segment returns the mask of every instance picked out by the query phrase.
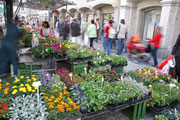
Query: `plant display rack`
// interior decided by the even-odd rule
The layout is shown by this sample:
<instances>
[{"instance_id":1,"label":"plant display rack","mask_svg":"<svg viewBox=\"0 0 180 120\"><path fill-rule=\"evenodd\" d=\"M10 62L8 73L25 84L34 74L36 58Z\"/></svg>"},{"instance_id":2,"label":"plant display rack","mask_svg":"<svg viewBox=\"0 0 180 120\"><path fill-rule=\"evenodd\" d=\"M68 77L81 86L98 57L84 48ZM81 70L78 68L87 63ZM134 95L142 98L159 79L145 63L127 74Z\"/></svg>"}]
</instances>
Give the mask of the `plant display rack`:
<instances>
[{"instance_id":1,"label":"plant display rack","mask_svg":"<svg viewBox=\"0 0 180 120\"><path fill-rule=\"evenodd\" d=\"M80 74L85 72L85 67L87 71L88 67L88 62L73 62L75 63L70 63L70 71L74 73Z\"/></svg>"}]
</instances>

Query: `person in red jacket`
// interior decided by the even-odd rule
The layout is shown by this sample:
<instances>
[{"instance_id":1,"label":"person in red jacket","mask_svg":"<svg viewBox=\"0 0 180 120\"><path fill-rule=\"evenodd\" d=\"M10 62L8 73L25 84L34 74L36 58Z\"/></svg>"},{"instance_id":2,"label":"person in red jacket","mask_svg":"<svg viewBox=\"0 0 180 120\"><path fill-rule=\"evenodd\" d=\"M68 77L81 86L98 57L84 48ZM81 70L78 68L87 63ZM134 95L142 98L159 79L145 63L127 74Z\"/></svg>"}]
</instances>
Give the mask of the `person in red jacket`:
<instances>
[{"instance_id":1,"label":"person in red jacket","mask_svg":"<svg viewBox=\"0 0 180 120\"><path fill-rule=\"evenodd\" d=\"M154 45L153 44L154 48L152 51L152 53L151 53L154 60L154 65L152 66L157 67L158 66L157 53L160 46L161 39L163 36L161 33L161 28L159 27L158 26L155 30L156 33L153 39L151 40L147 40L148 43L153 43Z\"/></svg>"},{"instance_id":2,"label":"person in red jacket","mask_svg":"<svg viewBox=\"0 0 180 120\"><path fill-rule=\"evenodd\" d=\"M114 30L113 25L113 21L111 20L109 20L109 25L106 26L105 31L105 37L107 40L106 39L106 44L107 48L106 46L107 50L107 55L111 54L112 40L113 39L109 38L109 31L112 27Z\"/></svg>"}]
</instances>

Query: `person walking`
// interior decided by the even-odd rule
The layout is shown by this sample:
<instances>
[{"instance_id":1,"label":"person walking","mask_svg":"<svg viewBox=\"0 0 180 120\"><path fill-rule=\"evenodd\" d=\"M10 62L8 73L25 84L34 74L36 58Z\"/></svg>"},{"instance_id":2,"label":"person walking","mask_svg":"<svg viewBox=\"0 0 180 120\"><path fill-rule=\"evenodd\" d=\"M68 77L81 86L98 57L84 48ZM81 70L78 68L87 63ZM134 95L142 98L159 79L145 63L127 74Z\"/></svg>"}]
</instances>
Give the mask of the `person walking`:
<instances>
[{"instance_id":1,"label":"person walking","mask_svg":"<svg viewBox=\"0 0 180 120\"><path fill-rule=\"evenodd\" d=\"M52 37L51 32L51 30L48 22L46 21L44 21L42 27L40 31L40 36L43 37Z\"/></svg>"},{"instance_id":2,"label":"person walking","mask_svg":"<svg viewBox=\"0 0 180 120\"><path fill-rule=\"evenodd\" d=\"M91 20L91 23L88 27L87 33L86 33L89 38L90 42L90 47L93 47L93 43L94 39L96 39L97 38L97 34L95 22L94 20Z\"/></svg>"},{"instance_id":3,"label":"person walking","mask_svg":"<svg viewBox=\"0 0 180 120\"><path fill-rule=\"evenodd\" d=\"M102 30L102 42L103 40L102 45L104 49L105 52L106 50L106 44L105 31L106 27L108 24L108 20L104 20L104 22Z\"/></svg>"},{"instance_id":4,"label":"person walking","mask_svg":"<svg viewBox=\"0 0 180 120\"><path fill-rule=\"evenodd\" d=\"M83 18L83 20L81 24L81 28L82 40L84 40L84 44L87 45L88 45L88 38L86 34L86 32L88 28L88 21L87 23L86 18Z\"/></svg>"},{"instance_id":5,"label":"person walking","mask_svg":"<svg viewBox=\"0 0 180 120\"><path fill-rule=\"evenodd\" d=\"M66 22L65 19L62 18L61 21L62 22L58 24L59 35L61 39L62 37L63 40L67 40L68 38L67 37L69 36L70 30L69 26Z\"/></svg>"},{"instance_id":6,"label":"person walking","mask_svg":"<svg viewBox=\"0 0 180 120\"><path fill-rule=\"evenodd\" d=\"M13 72L16 77L17 75L18 63L19 63L17 51L18 47L17 41L22 37L22 33L21 30L19 30L17 26L19 22L19 19L16 15L15 19L16 20L8 24L7 25L7 29L8 29L7 33L3 39L2 43L2 47L0 49L0 75L3 75L9 73L10 69L10 64L14 65L13 66Z\"/></svg>"},{"instance_id":7,"label":"person walking","mask_svg":"<svg viewBox=\"0 0 180 120\"><path fill-rule=\"evenodd\" d=\"M154 47L151 53L154 60L154 64L153 67L157 67L158 66L157 53L160 46L161 39L163 36L161 33L161 28L159 27L158 26L155 30L156 33L153 39L151 40L145 40L149 43L153 43L154 44L153 47Z\"/></svg>"},{"instance_id":8,"label":"person walking","mask_svg":"<svg viewBox=\"0 0 180 120\"><path fill-rule=\"evenodd\" d=\"M121 55L125 46L127 45L125 45L125 41L127 30L127 26L125 24L125 20L123 19L121 19L120 24L117 29L118 35L117 36L118 40L118 44L117 55Z\"/></svg>"},{"instance_id":9,"label":"person walking","mask_svg":"<svg viewBox=\"0 0 180 120\"><path fill-rule=\"evenodd\" d=\"M109 25L106 26L105 33L106 42L107 50L107 55L111 54L112 41L114 38L116 33L114 27L113 26L113 22L111 19L109 22Z\"/></svg>"},{"instance_id":10,"label":"person walking","mask_svg":"<svg viewBox=\"0 0 180 120\"><path fill-rule=\"evenodd\" d=\"M115 22L113 17L110 18L110 19L112 22L113 27L116 31L117 27L116 22ZM115 38L113 39L112 40L112 48L116 48L116 38Z\"/></svg>"},{"instance_id":11,"label":"person walking","mask_svg":"<svg viewBox=\"0 0 180 120\"><path fill-rule=\"evenodd\" d=\"M173 58L174 56L176 63L175 69L177 70L175 70L176 72L176 74L178 78L178 82L180 82L180 33L175 44L173 47L171 54Z\"/></svg>"},{"instance_id":12,"label":"person walking","mask_svg":"<svg viewBox=\"0 0 180 120\"><path fill-rule=\"evenodd\" d=\"M72 43L76 43L80 45L81 44L80 37L80 25L77 21L77 19L73 19L73 20L70 26L72 39Z\"/></svg>"},{"instance_id":13,"label":"person walking","mask_svg":"<svg viewBox=\"0 0 180 120\"><path fill-rule=\"evenodd\" d=\"M99 35L100 27L99 18L97 18L96 21L95 25L96 25L97 36L96 41L97 43L99 39Z\"/></svg>"}]
</instances>

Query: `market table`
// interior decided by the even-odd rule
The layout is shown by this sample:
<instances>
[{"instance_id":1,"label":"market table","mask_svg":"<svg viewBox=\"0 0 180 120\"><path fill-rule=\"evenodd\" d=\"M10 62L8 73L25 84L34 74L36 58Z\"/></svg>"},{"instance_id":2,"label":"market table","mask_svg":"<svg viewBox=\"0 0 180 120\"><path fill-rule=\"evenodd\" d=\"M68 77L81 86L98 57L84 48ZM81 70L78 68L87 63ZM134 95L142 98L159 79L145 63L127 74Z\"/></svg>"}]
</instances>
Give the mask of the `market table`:
<instances>
[{"instance_id":1,"label":"market table","mask_svg":"<svg viewBox=\"0 0 180 120\"><path fill-rule=\"evenodd\" d=\"M19 52L19 62L20 64L24 64L30 66L29 70L28 70L31 74L32 77L32 73L35 72L39 72L39 70L35 70L34 71L33 66L40 65L42 66L42 70L43 69L46 71L55 71L56 73L57 66L57 62L60 61L66 60L66 58L61 58L55 59L57 58L50 59L50 58L38 60L34 60L32 56L32 54L33 53L29 52L28 51L29 48L23 48L25 49L20 49ZM18 75L18 77L20 72L21 74L21 71L20 69ZM24 68L22 71L25 71ZM50 65L50 69L49 67Z\"/></svg>"}]
</instances>

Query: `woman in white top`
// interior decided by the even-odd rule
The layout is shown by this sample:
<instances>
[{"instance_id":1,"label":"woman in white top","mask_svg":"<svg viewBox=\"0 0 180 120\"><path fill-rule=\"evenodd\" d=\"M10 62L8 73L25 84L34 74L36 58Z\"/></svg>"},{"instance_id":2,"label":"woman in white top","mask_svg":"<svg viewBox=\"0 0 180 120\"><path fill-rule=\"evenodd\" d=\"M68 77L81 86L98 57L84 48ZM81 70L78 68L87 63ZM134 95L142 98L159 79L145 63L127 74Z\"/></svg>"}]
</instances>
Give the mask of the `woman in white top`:
<instances>
[{"instance_id":1,"label":"woman in white top","mask_svg":"<svg viewBox=\"0 0 180 120\"><path fill-rule=\"evenodd\" d=\"M43 37L51 37L51 30L48 22L46 21L44 21L42 27L40 31L40 36Z\"/></svg>"},{"instance_id":2,"label":"woman in white top","mask_svg":"<svg viewBox=\"0 0 180 120\"><path fill-rule=\"evenodd\" d=\"M125 47L125 41L127 30L127 26L125 24L125 20L123 19L122 18L120 24L117 29L118 33L118 37L117 35L118 40L118 44L117 55L121 55L123 51L123 50Z\"/></svg>"}]
</instances>

